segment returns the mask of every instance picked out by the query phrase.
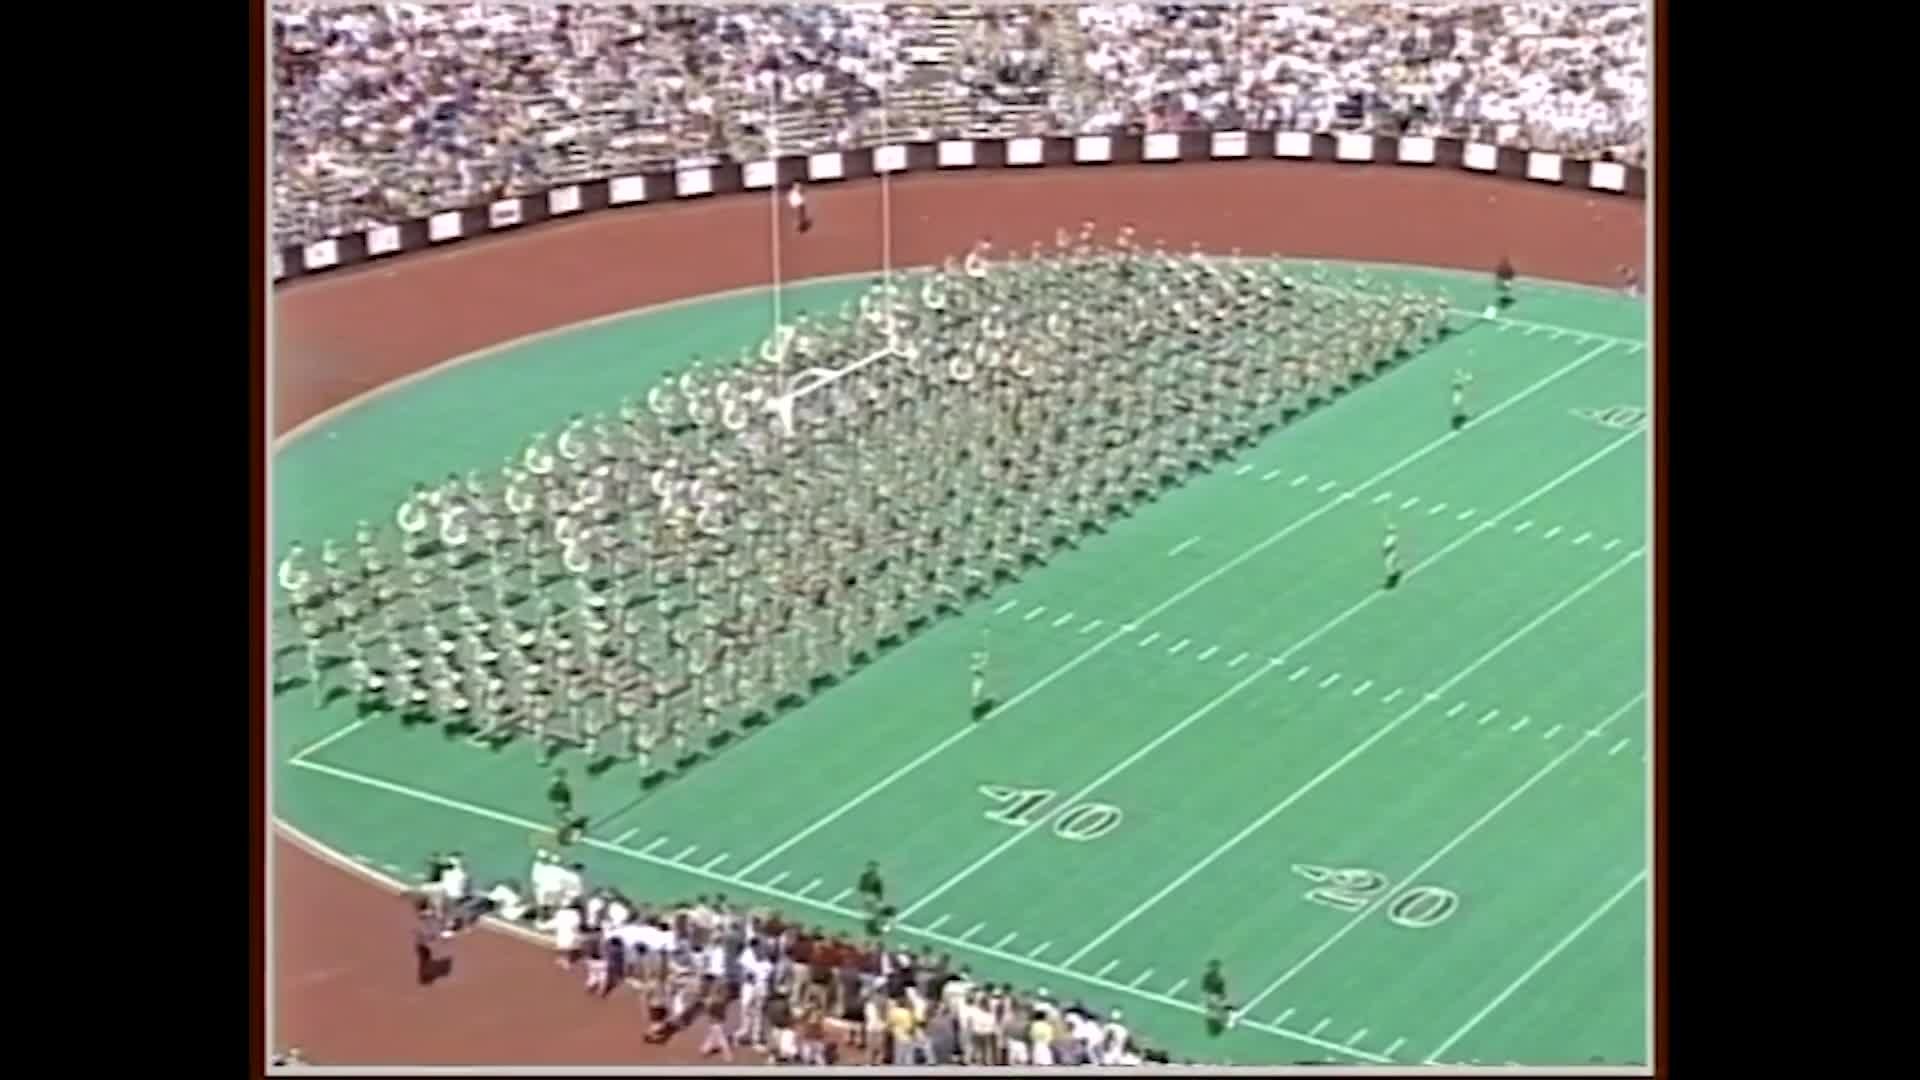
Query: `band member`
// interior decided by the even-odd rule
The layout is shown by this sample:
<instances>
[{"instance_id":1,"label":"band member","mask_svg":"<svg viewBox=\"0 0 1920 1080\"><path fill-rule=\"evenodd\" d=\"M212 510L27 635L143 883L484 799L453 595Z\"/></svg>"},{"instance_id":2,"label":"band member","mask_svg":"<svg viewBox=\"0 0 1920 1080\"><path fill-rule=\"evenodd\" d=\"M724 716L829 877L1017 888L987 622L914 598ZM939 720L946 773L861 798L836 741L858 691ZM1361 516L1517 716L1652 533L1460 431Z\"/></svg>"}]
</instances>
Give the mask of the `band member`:
<instances>
[{"instance_id":1,"label":"band member","mask_svg":"<svg viewBox=\"0 0 1920 1080\"><path fill-rule=\"evenodd\" d=\"M789 207L794 217L797 231L802 234L809 232L812 226L812 220L807 205L802 183L796 179L789 188L787 198Z\"/></svg>"}]
</instances>

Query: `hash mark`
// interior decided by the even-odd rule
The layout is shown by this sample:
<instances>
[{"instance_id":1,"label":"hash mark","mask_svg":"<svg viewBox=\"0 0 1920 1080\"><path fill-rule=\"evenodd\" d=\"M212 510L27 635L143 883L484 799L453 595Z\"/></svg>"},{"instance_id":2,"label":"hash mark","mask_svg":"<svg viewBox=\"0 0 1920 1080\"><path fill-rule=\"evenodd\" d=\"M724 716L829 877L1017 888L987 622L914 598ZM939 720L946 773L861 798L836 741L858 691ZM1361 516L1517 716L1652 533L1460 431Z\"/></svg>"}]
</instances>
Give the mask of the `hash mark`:
<instances>
[{"instance_id":1,"label":"hash mark","mask_svg":"<svg viewBox=\"0 0 1920 1080\"><path fill-rule=\"evenodd\" d=\"M1228 665L1229 668L1236 667L1247 659L1249 654L1245 652L1243 652L1235 657Z\"/></svg>"},{"instance_id":2,"label":"hash mark","mask_svg":"<svg viewBox=\"0 0 1920 1080\"><path fill-rule=\"evenodd\" d=\"M1309 479L1309 474L1301 474L1292 481L1289 486L1294 487L1303 486Z\"/></svg>"},{"instance_id":3,"label":"hash mark","mask_svg":"<svg viewBox=\"0 0 1920 1080\"><path fill-rule=\"evenodd\" d=\"M1556 724L1543 733L1543 738L1550 740L1556 736L1563 728L1563 724Z\"/></svg>"},{"instance_id":4,"label":"hash mark","mask_svg":"<svg viewBox=\"0 0 1920 1080\"><path fill-rule=\"evenodd\" d=\"M1415 496L1409 498L1400 505L1400 509L1405 510L1410 508L1419 503L1419 498Z\"/></svg>"},{"instance_id":5,"label":"hash mark","mask_svg":"<svg viewBox=\"0 0 1920 1080\"><path fill-rule=\"evenodd\" d=\"M1150 645L1162 636L1161 633L1156 631L1149 635L1140 642L1140 647L1145 647Z\"/></svg>"},{"instance_id":6,"label":"hash mark","mask_svg":"<svg viewBox=\"0 0 1920 1080\"><path fill-rule=\"evenodd\" d=\"M1341 674L1336 672L1331 674L1319 683L1319 689L1326 689L1340 680Z\"/></svg>"},{"instance_id":7,"label":"hash mark","mask_svg":"<svg viewBox=\"0 0 1920 1080\"><path fill-rule=\"evenodd\" d=\"M1529 724L1531 720L1531 716L1523 716L1510 727L1510 732L1519 732Z\"/></svg>"},{"instance_id":8,"label":"hash mark","mask_svg":"<svg viewBox=\"0 0 1920 1080\"><path fill-rule=\"evenodd\" d=\"M1405 687L1396 689L1390 693L1383 699L1383 703L1390 704L1404 694Z\"/></svg>"},{"instance_id":9,"label":"hash mark","mask_svg":"<svg viewBox=\"0 0 1920 1080\"><path fill-rule=\"evenodd\" d=\"M1309 1032L1309 1036L1316 1036L1330 1024L1331 1017L1321 1019Z\"/></svg>"},{"instance_id":10,"label":"hash mark","mask_svg":"<svg viewBox=\"0 0 1920 1080\"><path fill-rule=\"evenodd\" d=\"M1346 1045L1352 1046L1360 1042L1368 1032L1369 1029L1363 1027L1356 1032L1346 1041Z\"/></svg>"},{"instance_id":11,"label":"hash mark","mask_svg":"<svg viewBox=\"0 0 1920 1080\"><path fill-rule=\"evenodd\" d=\"M1290 675L1288 681L1291 682L1296 682L1307 674L1310 670L1310 666L1303 665Z\"/></svg>"},{"instance_id":12,"label":"hash mark","mask_svg":"<svg viewBox=\"0 0 1920 1080\"><path fill-rule=\"evenodd\" d=\"M1463 701L1458 703L1449 710L1446 715L1449 719L1457 716L1467 708L1467 703Z\"/></svg>"},{"instance_id":13,"label":"hash mark","mask_svg":"<svg viewBox=\"0 0 1920 1080\"><path fill-rule=\"evenodd\" d=\"M1448 503L1442 502L1430 508L1428 512L1429 516L1437 515L1445 511Z\"/></svg>"},{"instance_id":14,"label":"hash mark","mask_svg":"<svg viewBox=\"0 0 1920 1080\"><path fill-rule=\"evenodd\" d=\"M1235 476L1244 475L1254 467L1250 464L1244 464L1235 470Z\"/></svg>"},{"instance_id":15,"label":"hash mark","mask_svg":"<svg viewBox=\"0 0 1920 1080\"><path fill-rule=\"evenodd\" d=\"M1480 718L1477 723L1482 726L1491 722L1499 713L1499 709L1492 709Z\"/></svg>"},{"instance_id":16,"label":"hash mark","mask_svg":"<svg viewBox=\"0 0 1920 1080\"><path fill-rule=\"evenodd\" d=\"M1581 533L1571 542L1576 545L1581 545L1588 541L1593 535L1591 531Z\"/></svg>"},{"instance_id":17,"label":"hash mark","mask_svg":"<svg viewBox=\"0 0 1920 1080\"><path fill-rule=\"evenodd\" d=\"M798 895L803 897L822 884L822 879L816 878L810 881L799 891Z\"/></svg>"},{"instance_id":18,"label":"hash mark","mask_svg":"<svg viewBox=\"0 0 1920 1080\"><path fill-rule=\"evenodd\" d=\"M669 836L663 835L657 838L642 850L642 854L651 854L654 850L668 842Z\"/></svg>"},{"instance_id":19,"label":"hash mark","mask_svg":"<svg viewBox=\"0 0 1920 1080\"><path fill-rule=\"evenodd\" d=\"M997 950L1003 948L1017 937L1017 932L1009 932L995 944L994 948Z\"/></svg>"},{"instance_id":20,"label":"hash mark","mask_svg":"<svg viewBox=\"0 0 1920 1080\"><path fill-rule=\"evenodd\" d=\"M1602 551L1610 551L1622 542L1619 538L1616 538L1611 540L1603 546Z\"/></svg>"},{"instance_id":21,"label":"hash mark","mask_svg":"<svg viewBox=\"0 0 1920 1080\"><path fill-rule=\"evenodd\" d=\"M1616 754L1627 747L1631 738L1623 738L1608 751L1608 756L1612 756Z\"/></svg>"},{"instance_id":22,"label":"hash mark","mask_svg":"<svg viewBox=\"0 0 1920 1080\"><path fill-rule=\"evenodd\" d=\"M698 845L690 845L674 857L669 861L677 863L682 862L694 852L698 850Z\"/></svg>"},{"instance_id":23,"label":"hash mark","mask_svg":"<svg viewBox=\"0 0 1920 1080\"><path fill-rule=\"evenodd\" d=\"M835 905L853 890L850 888L844 888L833 896L829 901L829 905Z\"/></svg>"},{"instance_id":24,"label":"hash mark","mask_svg":"<svg viewBox=\"0 0 1920 1080\"><path fill-rule=\"evenodd\" d=\"M1516 534L1523 533L1534 524L1530 519L1515 526L1514 531Z\"/></svg>"},{"instance_id":25,"label":"hash mark","mask_svg":"<svg viewBox=\"0 0 1920 1080\"><path fill-rule=\"evenodd\" d=\"M1176 655L1187 647L1190 643L1190 639L1182 639L1177 643L1168 649L1168 655Z\"/></svg>"},{"instance_id":26,"label":"hash mark","mask_svg":"<svg viewBox=\"0 0 1920 1080\"><path fill-rule=\"evenodd\" d=\"M1074 613L1070 612L1063 615L1057 619L1051 624L1053 628L1058 628L1070 621L1075 617Z\"/></svg>"},{"instance_id":27,"label":"hash mark","mask_svg":"<svg viewBox=\"0 0 1920 1080\"><path fill-rule=\"evenodd\" d=\"M1136 988L1143 983L1154 974L1154 969L1149 968L1140 974L1133 982L1129 984L1130 988Z\"/></svg>"},{"instance_id":28,"label":"hash mark","mask_svg":"<svg viewBox=\"0 0 1920 1080\"><path fill-rule=\"evenodd\" d=\"M1383 1053L1383 1056L1391 1057L1395 1051L1405 1044L1406 1039L1403 1037L1395 1040Z\"/></svg>"},{"instance_id":29,"label":"hash mark","mask_svg":"<svg viewBox=\"0 0 1920 1080\"><path fill-rule=\"evenodd\" d=\"M1333 481L1328 481L1317 487L1317 493L1323 494L1337 486L1337 483Z\"/></svg>"},{"instance_id":30,"label":"hash mark","mask_svg":"<svg viewBox=\"0 0 1920 1080\"><path fill-rule=\"evenodd\" d=\"M638 825L625 831L615 838L613 842L616 846L622 844L641 829Z\"/></svg>"},{"instance_id":31,"label":"hash mark","mask_svg":"<svg viewBox=\"0 0 1920 1080\"><path fill-rule=\"evenodd\" d=\"M1295 1007L1289 1007L1272 1022L1276 1025L1281 1025L1297 1011Z\"/></svg>"},{"instance_id":32,"label":"hash mark","mask_svg":"<svg viewBox=\"0 0 1920 1080\"><path fill-rule=\"evenodd\" d=\"M702 866L702 871L712 871L714 867L728 859L731 854L723 852L712 859Z\"/></svg>"},{"instance_id":33,"label":"hash mark","mask_svg":"<svg viewBox=\"0 0 1920 1080\"><path fill-rule=\"evenodd\" d=\"M1274 479L1280 474L1281 470L1275 469L1263 475L1261 479L1264 481L1270 481Z\"/></svg>"},{"instance_id":34,"label":"hash mark","mask_svg":"<svg viewBox=\"0 0 1920 1080\"><path fill-rule=\"evenodd\" d=\"M1377 505L1385 502L1392 498L1392 493L1389 491L1383 491L1372 500L1373 504Z\"/></svg>"},{"instance_id":35,"label":"hash mark","mask_svg":"<svg viewBox=\"0 0 1920 1080\"><path fill-rule=\"evenodd\" d=\"M783 880L790 875L787 871L783 871L773 878L763 883L763 887L770 889L774 888Z\"/></svg>"},{"instance_id":36,"label":"hash mark","mask_svg":"<svg viewBox=\"0 0 1920 1080\"><path fill-rule=\"evenodd\" d=\"M1080 633L1085 634L1090 632L1103 624L1103 620L1095 619L1080 629Z\"/></svg>"},{"instance_id":37,"label":"hash mark","mask_svg":"<svg viewBox=\"0 0 1920 1080\"><path fill-rule=\"evenodd\" d=\"M1010 599L995 609L995 614L1003 614L1017 606L1018 601Z\"/></svg>"},{"instance_id":38,"label":"hash mark","mask_svg":"<svg viewBox=\"0 0 1920 1080\"><path fill-rule=\"evenodd\" d=\"M1373 684L1373 680L1367 680L1357 686L1352 692L1353 696L1359 696L1365 693Z\"/></svg>"},{"instance_id":39,"label":"hash mark","mask_svg":"<svg viewBox=\"0 0 1920 1080\"><path fill-rule=\"evenodd\" d=\"M1046 606L1037 606L1024 616L1023 621L1031 621L1046 611Z\"/></svg>"},{"instance_id":40,"label":"hash mark","mask_svg":"<svg viewBox=\"0 0 1920 1080\"><path fill-rule=\"evenodd\" d=\"M1177 545L1167 553L1169 557L1176 556L1198 541L1199 536L1193 536Z\"/></svg>"},{"instance_id":41,"label":"hash mark","mask_svg":"<svg viewBox=\"0 0 1920 1080\"><path fill-rule=\"evenodd\" d=\"M986 923L977 923L962 935L959 940L964 941L968 940L976 933L985 927Z\"/></svg>"},{"instance_id":42,"label":"hash mark","mask_svg":"<svg viewBox=\"0 0 1920 1080\"><path fill-rule=\"evenodd\" d=\"M1104 978L1108 972L1118 965L1118 959L1110 961L1097 972L1095 974L1095 978Z\"/></svg>"},{"instance_id":43,"label":"hash mark","mask_svg":"<svg viewBox=\"0 0 1920 1080\"><path fill-rule=\"evenodd\" d=\"M1219 646L1212 646L1205 650L1196 657L1197 660L1203 662L1213 655L1219 650Z\"/></svg>"},{"instance_id":44,"label":"hash mark","mask_svg":"<svg viewBox=\"0 0 1920 1080\"><path fill-rule=\"evenodd\" d=\"M1543 539L1551 540L1556 536L1563 531L1563 527L1556 525L1549 530L1543 535Z\"/></svg>"},{"instance_id":45,"label":"hash mark","mask_svg":"<svg viewBox=\"0 0 1920 1080\"><path fill-rule=\"evenodd\" d=\"M1182 978L1167 992L1167 996L1172 997L1177 996L1180 990L1188 983L1189 979Z\"/></svg>"},{"instance_id":46,"label":"hash mark","mask_svg":"<svg viewBox=\"0 0 1920 1080\"><path fill-rule=\"evenodd\" d=\"M943 915L938 919L924 927L924 930L929 933L937 931L938 927L942 925L950 919L950 914Z\"/></svg>"},{"instance_id":47,"label":"hash mark","mask_svg":"<svg viewBox=\"0 0 1920 1080\"><path fill-rule=\"evenodd\" d=\"M1034 959L1044 952L1053 944L1049 940L1037 946L1027 954L1029 959Z\"/></svg>"},{"instance_id":48,"label":"hash mark","mask_svg":"<svg viewBox=\"0 0 1920 1080\"><path fill-rule=\"evenodd\" d=\"M1469 508L1460 513L1457 517L1457 521L1465 521L1471 518L1475 513L1475 509Z\"/></svg>"}]
</instances>

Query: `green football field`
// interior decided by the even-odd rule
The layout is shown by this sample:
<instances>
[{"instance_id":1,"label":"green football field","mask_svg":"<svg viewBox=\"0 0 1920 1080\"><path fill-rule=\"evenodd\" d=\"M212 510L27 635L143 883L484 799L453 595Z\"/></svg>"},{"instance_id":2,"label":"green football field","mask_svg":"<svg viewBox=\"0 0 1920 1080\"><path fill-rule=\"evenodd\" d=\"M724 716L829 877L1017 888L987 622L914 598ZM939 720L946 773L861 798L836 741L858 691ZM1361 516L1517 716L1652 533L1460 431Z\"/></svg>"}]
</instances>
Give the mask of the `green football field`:
<instances>
[{"instance_id":1,"label":"green football field","mask_svg":"<svg viewBox=\"0 0 1920 1080\"><path fill-rule=\"evenodd\" d=\"M1125 1011L1132 1027L1178 1054L1218 1061L1644 1063L1648 1051L1647 363L1642 302L1597 292L1524 284L1509 320L1460 319L1466 330L1114 525L1109 532L952 617L648 794L631 764L574 784L595 826L579 850L592 876L658 899L720 893L847 929L859 925L851 886L868 859L881 864L901 941L950 953L981 976ZM497 463L531 432L610 405L692 354L731 355L766 330L767 298L755 292L642 312L503 349L377 397L296 437L275 454L275 544L349 535L356 518L385 518L413 480ZM497 751L382 718L359 723L345 699L321 710L299 689L275 699L273 798L278 817L374 870L405 877L430 849L462 849L482 879L522 875L548 815L534 749L522 741ZM1218 1037L1202 1025L1200 973L1219 958L1240 1017ZM1397 267L1389 274L1447 288L1465 310L1487 302L1483 278ZM968 658L986 640L997 712L969 722ZM789 286L786 310L837 308L863 281ZM1471 370L1474 422L1456 435L1446 425L1454 369ZM1393 521L1409 573L1396 591L1381 589L1380 539Z\"/></svg>"}]
</instances>

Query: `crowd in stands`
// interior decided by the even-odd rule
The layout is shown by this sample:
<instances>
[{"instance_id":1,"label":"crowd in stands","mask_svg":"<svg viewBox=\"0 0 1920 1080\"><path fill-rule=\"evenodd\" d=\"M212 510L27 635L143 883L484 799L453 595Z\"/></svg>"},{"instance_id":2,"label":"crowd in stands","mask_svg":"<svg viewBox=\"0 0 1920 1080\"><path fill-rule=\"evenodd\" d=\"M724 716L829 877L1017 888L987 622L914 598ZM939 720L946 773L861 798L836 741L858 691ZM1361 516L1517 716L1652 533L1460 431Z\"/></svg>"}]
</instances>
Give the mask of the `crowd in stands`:
<instances>
[{"instance_id":1,"label":"crowd in stands","mask_svg":"<svg viewBox=\"0 0 1920 1080\"><path fill-rule=\"evenodd\" d=\"M794 921L771 909L746 907L717 894L662 906L636 902L615 888L591 884L584 865L542 849L523 881L499 881L481 892L458 854L430 857L419 895L423 982L431 981L432 945L489 917L538 932L551 942L557 965L577 972L588 996L635 995L648 1011L647 1040L662 1042L683 1031L698 1035L702 1052L729 1062L748 1051L779 1064L998 1065L1167 1064L1167 1054L1144 1047L1118 1009L1101 1010L1039 990L1030 994L980 979L948 955L887 945L877 933L858 939Z\"/></svg>"},{"instance_id":2,"label":"crowd in stands","mask_svg":"<svg viewBox=\"0 0 1920 1080\"><path fill-rule=\"evenodd\" d=\"M1516 4L928 6L851 3L769 6L325 4L309 1L275 4L273 31L272 172L276 244L293 244L665 162L850 148L886 137L921 138L1171 130L1195 127L1357 131L1446 135L1644 164L1650 105L1646 18L1642 4L1560 0Z\"/></svg>"}]
</instances>

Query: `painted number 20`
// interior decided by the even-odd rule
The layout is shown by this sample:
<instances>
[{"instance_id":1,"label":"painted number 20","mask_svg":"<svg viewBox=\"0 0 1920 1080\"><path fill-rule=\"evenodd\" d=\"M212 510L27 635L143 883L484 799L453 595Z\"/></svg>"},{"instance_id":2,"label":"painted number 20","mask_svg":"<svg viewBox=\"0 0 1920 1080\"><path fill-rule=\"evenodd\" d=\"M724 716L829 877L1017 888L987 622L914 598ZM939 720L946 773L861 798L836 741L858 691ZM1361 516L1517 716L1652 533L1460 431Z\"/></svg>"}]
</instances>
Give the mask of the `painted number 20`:
<instances>
[{"instance_id":1,"label":"painted number 20","mask_svg":"<svg viewBox=\"0 0 1920 1080\"><path fill-rule=\"evenodd\" d=\"M1041 818L1043 808L1054 800L1056 794L1053 790L1020 788L998 785L980 785L979 792L997 805L984 814L990 820L1020 828L1031 826ZM1111 832L1122 820L1122 811L1109 804L1088 802L1072 805L1053 820L1052 827L1054 834L1064 839L1083 842L1097 839Z\"/></svg>"},{"instance_id":2,"label":"painted number 20","mask_svg":"<svg viewBox=\"0 0 1920 1080\"><path fill-rule=\"evenodd\" d=\"M1291 871L1316 885L1304 895L1307 900L1350 912L1364 911L1389 889L1389 880L1377 871L1364 868L1330 868L1307 864L1294 864ZM1451 890L1433 885L1417 885L1392 898L1386 908L1387 918L1398 925L1418 929L1431 927L1449 918L1459 904L1458 895Z\"/></svg>"}]
</instances>

